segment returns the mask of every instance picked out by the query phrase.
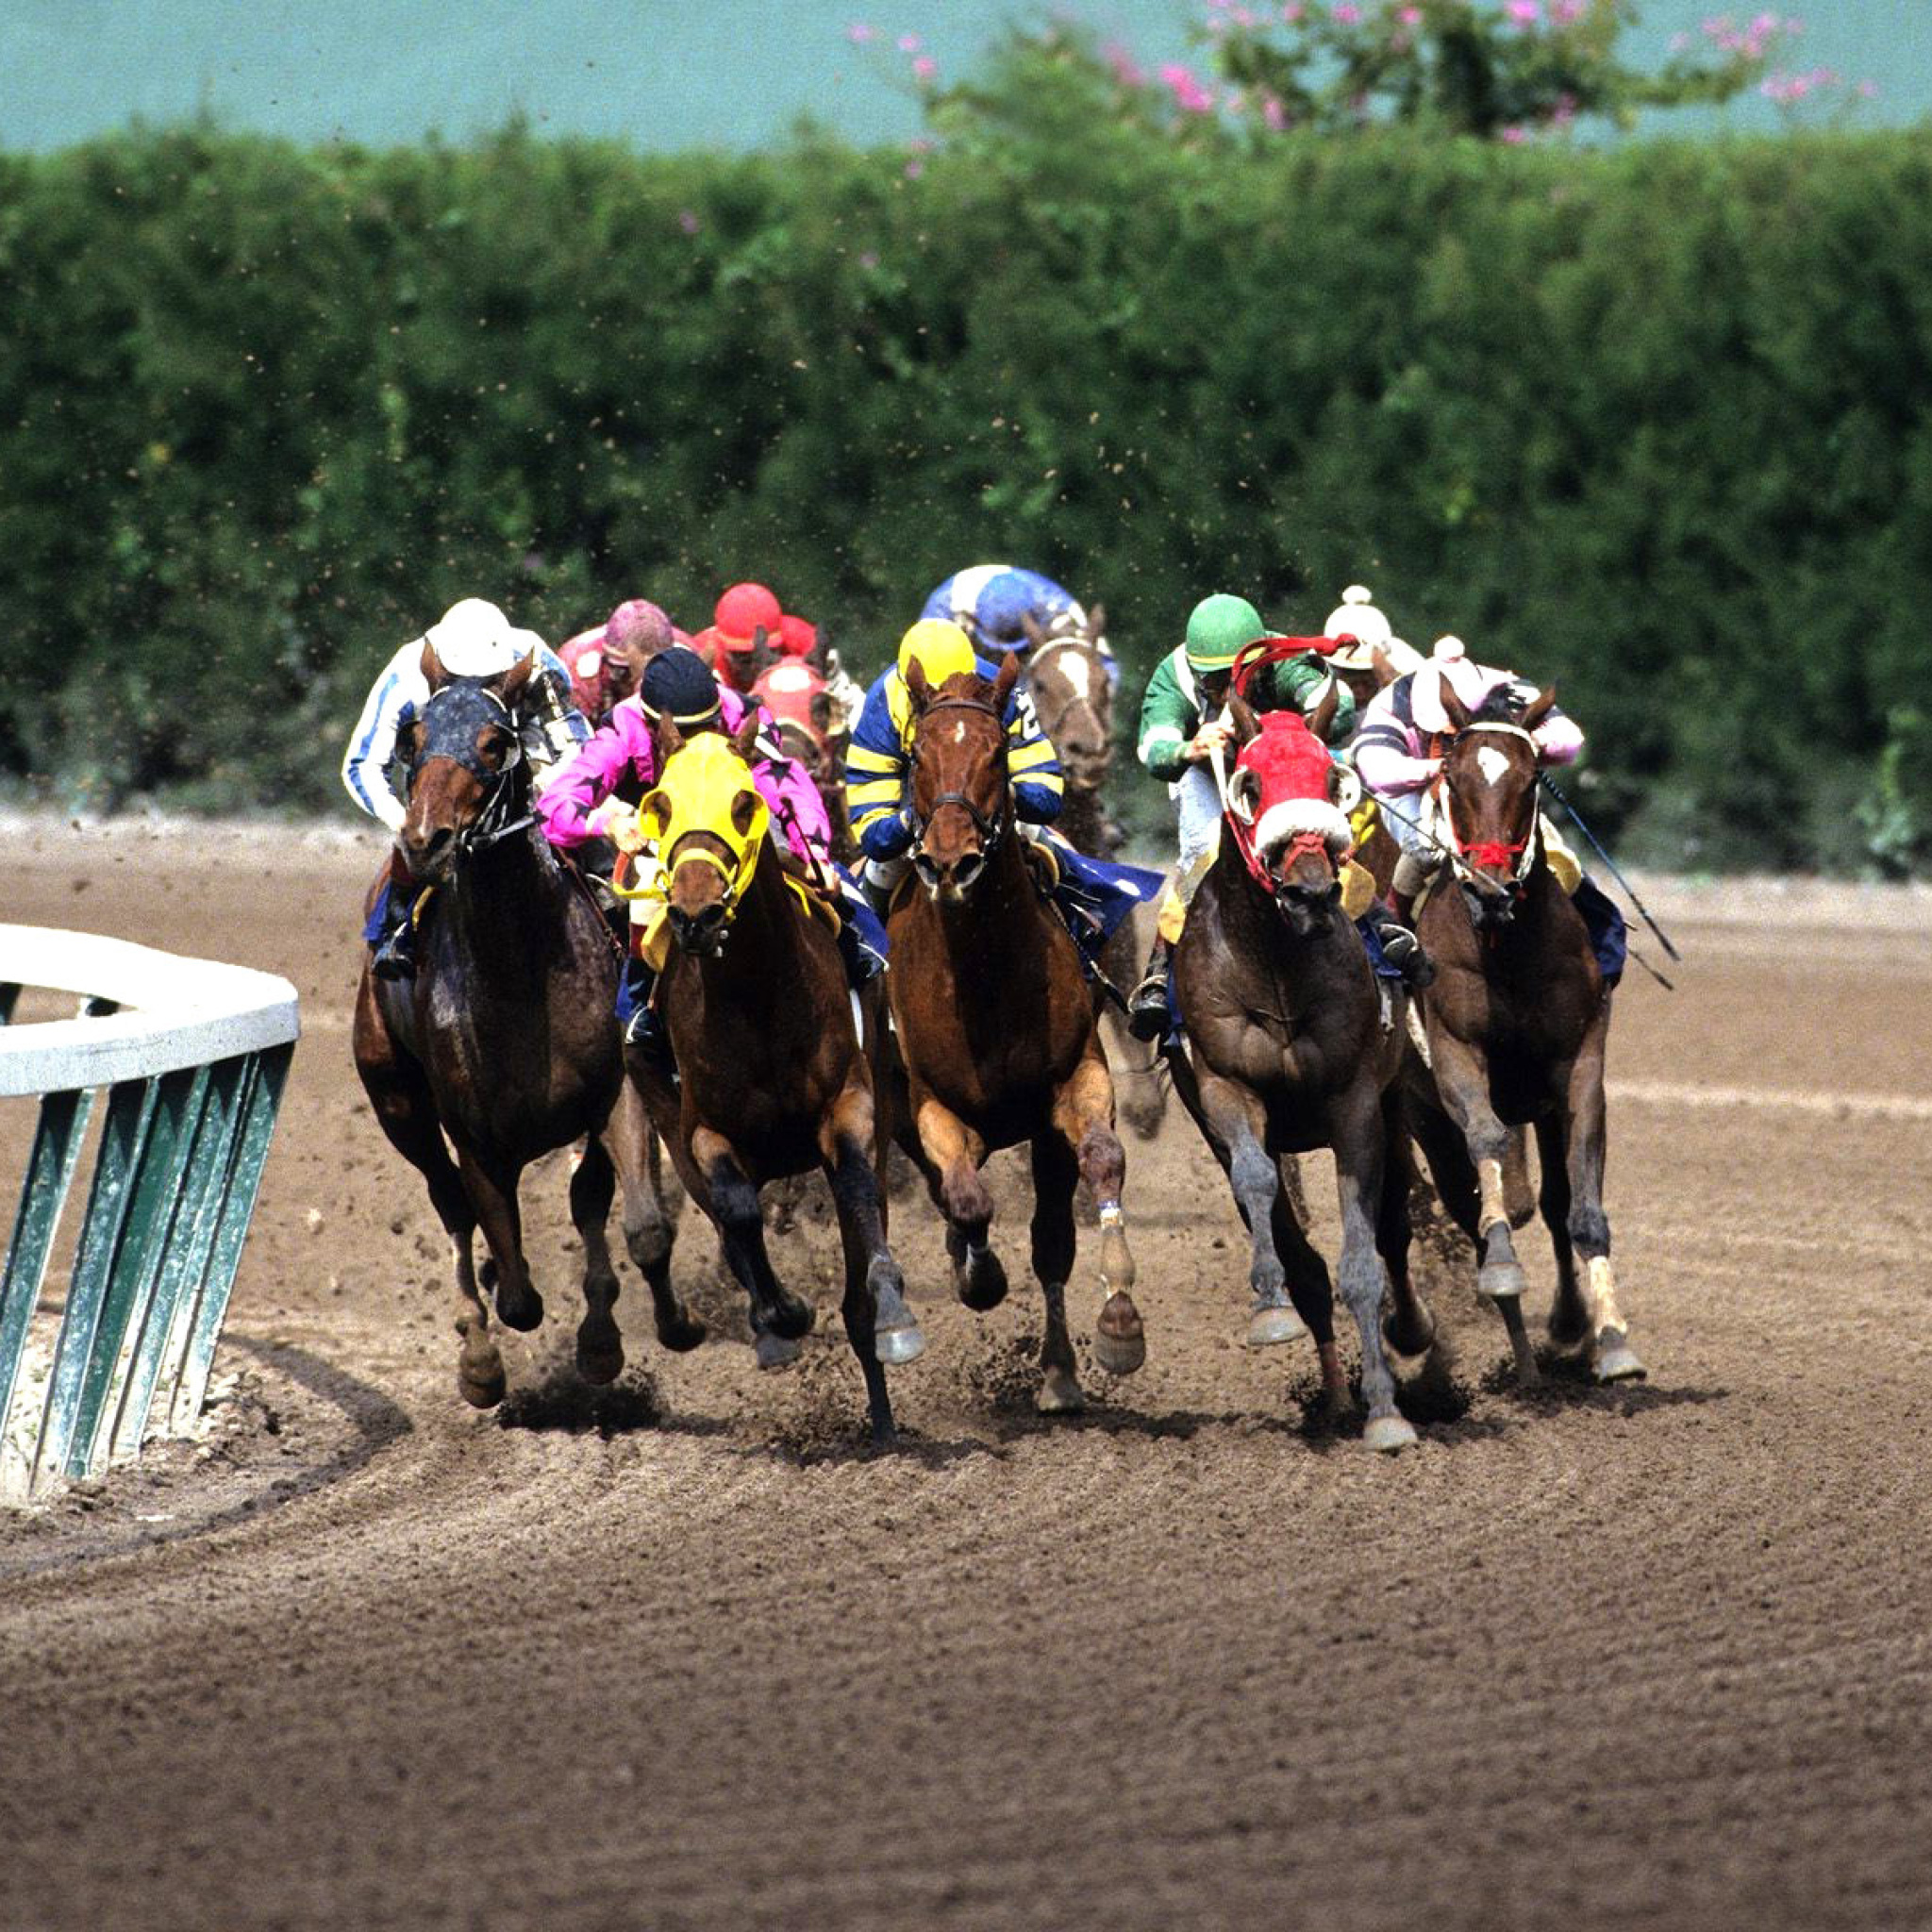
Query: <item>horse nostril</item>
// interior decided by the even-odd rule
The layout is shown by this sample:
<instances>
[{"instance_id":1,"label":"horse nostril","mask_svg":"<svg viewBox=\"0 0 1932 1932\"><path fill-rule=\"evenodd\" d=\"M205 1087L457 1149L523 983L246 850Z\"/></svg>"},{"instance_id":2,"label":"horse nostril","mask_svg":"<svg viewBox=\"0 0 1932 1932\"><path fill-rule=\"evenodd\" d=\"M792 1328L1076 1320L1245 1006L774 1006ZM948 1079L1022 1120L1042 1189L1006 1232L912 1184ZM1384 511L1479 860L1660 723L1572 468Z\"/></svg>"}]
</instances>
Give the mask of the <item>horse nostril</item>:
<instances>
[{"instance_id":1,"label":"horse nostril","mask_svg":"<svg viewBox=\"0 0 1932 1932\"><path fill-rule=\"evenodd\" d=\"M984 869L984 858L978 854L968 854L961 858L955 866L953 877L956 888L962 893L969 891Z\"/></svg>"}]
</instances>

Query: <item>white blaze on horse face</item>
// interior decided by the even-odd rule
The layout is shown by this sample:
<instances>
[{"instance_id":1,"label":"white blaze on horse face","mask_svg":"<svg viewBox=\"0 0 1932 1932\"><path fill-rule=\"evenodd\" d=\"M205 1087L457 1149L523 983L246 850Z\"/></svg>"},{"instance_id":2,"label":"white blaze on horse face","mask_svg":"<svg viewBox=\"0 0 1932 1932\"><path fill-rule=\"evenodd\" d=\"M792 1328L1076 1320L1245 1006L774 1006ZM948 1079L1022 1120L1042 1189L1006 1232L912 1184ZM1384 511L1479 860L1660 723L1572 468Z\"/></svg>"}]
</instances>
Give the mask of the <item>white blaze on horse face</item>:
<instances>
[{"instance_id":1,"label":"white blaze on horse face","mask_svg":"<svg viewBox=\"0 0 1932 1932\"><path fill-rule=\"evenodd\" d=\"M963 721L956 722L953 737L953 741L956 744L962 743L967 734Z\"/></svg>"},{"instance_id":2,"label":"white blaze on horse face","mask_svg":"<svg viewBox=\"0 0 1932 1932\"><path fill-rule=\"evenodd\" d=\"M1094 667L1092 660L1084 652L1069 651L1058 654L1055 667L1075 691L1076 697L1091 702L1094 694L1092 681Z\"/></svg>"},{"instance_id":3,"label":"white blaze on horse face","mask_svg":"<svg viewBox=\"0 0 1932 1932\"><path fill-rule=\"evenodd\" d=\"M1490 746L1484 746L1475 753L1476 763L1487 783L1493 788L1510 768L1510 760L1507 755Z\"/></svg>"}]
</instances>

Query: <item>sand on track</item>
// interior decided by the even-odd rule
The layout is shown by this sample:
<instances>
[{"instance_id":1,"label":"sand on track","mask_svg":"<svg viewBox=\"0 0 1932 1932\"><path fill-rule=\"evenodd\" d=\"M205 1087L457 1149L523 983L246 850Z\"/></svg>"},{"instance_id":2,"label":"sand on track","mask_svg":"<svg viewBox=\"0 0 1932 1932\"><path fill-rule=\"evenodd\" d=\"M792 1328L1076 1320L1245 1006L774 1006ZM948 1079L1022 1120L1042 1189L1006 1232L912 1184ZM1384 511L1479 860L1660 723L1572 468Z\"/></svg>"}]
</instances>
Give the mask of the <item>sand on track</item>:
<instances>
[{"instance_id":1,"label":"sand on track","mask_svg":"<svg viewBox=\"0 0 1932 1932\"><path fill-rule=\"evenodd\" d=\"M908 1198L894 1225L931 1350L892 1380L906 1447L876 1460L859 1453L860 1384L833 1319L794 1371L764 1377L736 1341L665 1358L629 1271L619 1310L634 1362L620 1389L590 1399L567 1371L575 1300L560 1158L526 1183L530 1254L552 1317L507 1346L515 1395L493 1416L456 1400L443 1243L419 1183L379 1139L347 1059L356 905L377 847L363 836L16 827L3 918L98 929L285 973L302 991L306 1026L221 1360L236 1379L214 1436L0 1526L0 1927L457 1925L480 1927L1921 1926L1932 1922L1932 1327L1925 1313L1932 1212L1932 916L1925 894L1644 887L1689 956L1674 996L1632 974L1613 1025L1609 1215L1648 1386L1513 1393L1501 1328L1459 1279L1431 1279L1455 1361L1448 1386L1419 1401L1421 1448L1391 1463L1304 1425L1311 1352L1246 1353L1243 1242L1224 1186L1183 1120L1129 1152L1127 1204L1151 1346L1144 1374L1114 1385L1089 1369L1090 1414L1048 1425L1029 1407L1039 1300L1024 1272L1024 1197L1009 1158L997 1185L1014 1295L984 1318L949 1301L931 1218ZM832 1308L834 1245L811 1217L779 1266ZM687 1225L678 1276L716 1310L711 1243ZM25 1146L18 1111L0 1113L0 1183L11 1188ZM1332 1243L1328 1163L1307 1162L1307 1188ZM1551 1280L1541 1236L1524 1242L1540 1319ZM1096 1299L1086 1269L1071 1299L1083 1330Z\"/></svg>"}]
</instances>

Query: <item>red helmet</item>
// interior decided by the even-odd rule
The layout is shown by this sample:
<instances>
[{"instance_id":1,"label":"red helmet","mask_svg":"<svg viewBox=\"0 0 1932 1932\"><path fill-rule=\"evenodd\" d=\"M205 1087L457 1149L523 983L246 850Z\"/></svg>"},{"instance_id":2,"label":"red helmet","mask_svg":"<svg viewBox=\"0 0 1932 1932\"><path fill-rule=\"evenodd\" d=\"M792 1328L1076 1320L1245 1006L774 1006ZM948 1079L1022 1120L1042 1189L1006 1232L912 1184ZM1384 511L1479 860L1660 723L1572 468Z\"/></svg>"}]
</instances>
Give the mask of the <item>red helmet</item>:
<instances>
[{"instance_id":1,"label":"red helmet","mask_svg":"<svg viewBox=\"0 0 1932 1932\"><path fill-rule=\"evenodd\" d=\"M749 648L757 630L762 627L772 641L776 641L782 621L781 608L774 594L763 585L746 582L729 587L718 600L714 612L715 626L726 649L741 651Z\"/></svg>"},{"instance_id":2,"label":"red helmet","mask_svg":"<svg viewBox=\"0 0 1932 1932\"><path fill-rule=\"evenodd\" d=\"M817 643L817 628L814 625L801 617L787 613L779 619L778 649L788 658L802 658L809 657Z\"/></svg>"}]
</instances>

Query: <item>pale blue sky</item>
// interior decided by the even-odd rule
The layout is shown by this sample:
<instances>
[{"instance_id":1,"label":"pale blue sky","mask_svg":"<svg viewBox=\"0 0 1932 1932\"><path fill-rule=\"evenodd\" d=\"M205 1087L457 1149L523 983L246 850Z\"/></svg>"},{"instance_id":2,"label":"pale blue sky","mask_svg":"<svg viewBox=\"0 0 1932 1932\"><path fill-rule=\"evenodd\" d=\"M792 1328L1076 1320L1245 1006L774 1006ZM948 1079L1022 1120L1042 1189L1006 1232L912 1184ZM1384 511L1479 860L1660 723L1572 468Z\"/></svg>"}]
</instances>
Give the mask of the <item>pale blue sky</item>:
<instances>
[{"instance_id":1,"label":"pale blue sky","mask_svg":"<svg viewBox=\"0 0 1932 1932\"><path fill-rule=\"evenodd\" d=\"M321 141L338 136L375 144L410 142L432 130L460 141L521 110L542 129L630 137L641 146L752 145L776 138L805 110L858 142L907 137L918 125L897 37L916 32L946 75L961 72L1006 21L1043 17L1027 0L473 0L456 7L440 0L0 0L0 148L45 149L141 118L167 123L209 108L223 125ZM1787 0L1773 9L1806 22L1790 65L1828 66L1880 86L1865 125L1917 120L1932 112L1932 0ZM1120 36L1146 61L1186 57L1188 25L1203 13L1194 0L1075 0L1069 9ZM1662 60L1672 37L1727 8L1726 0L1648 0L1625 48L1635 58ZM1727 125L1774 126L1775 110L1757 100L1729 110ZM879 30L871 48L853 47L844 29L858 19ZM1758 10L1762 0L1732 0L1740 20Z\"/></svg>"}]
</instances>

